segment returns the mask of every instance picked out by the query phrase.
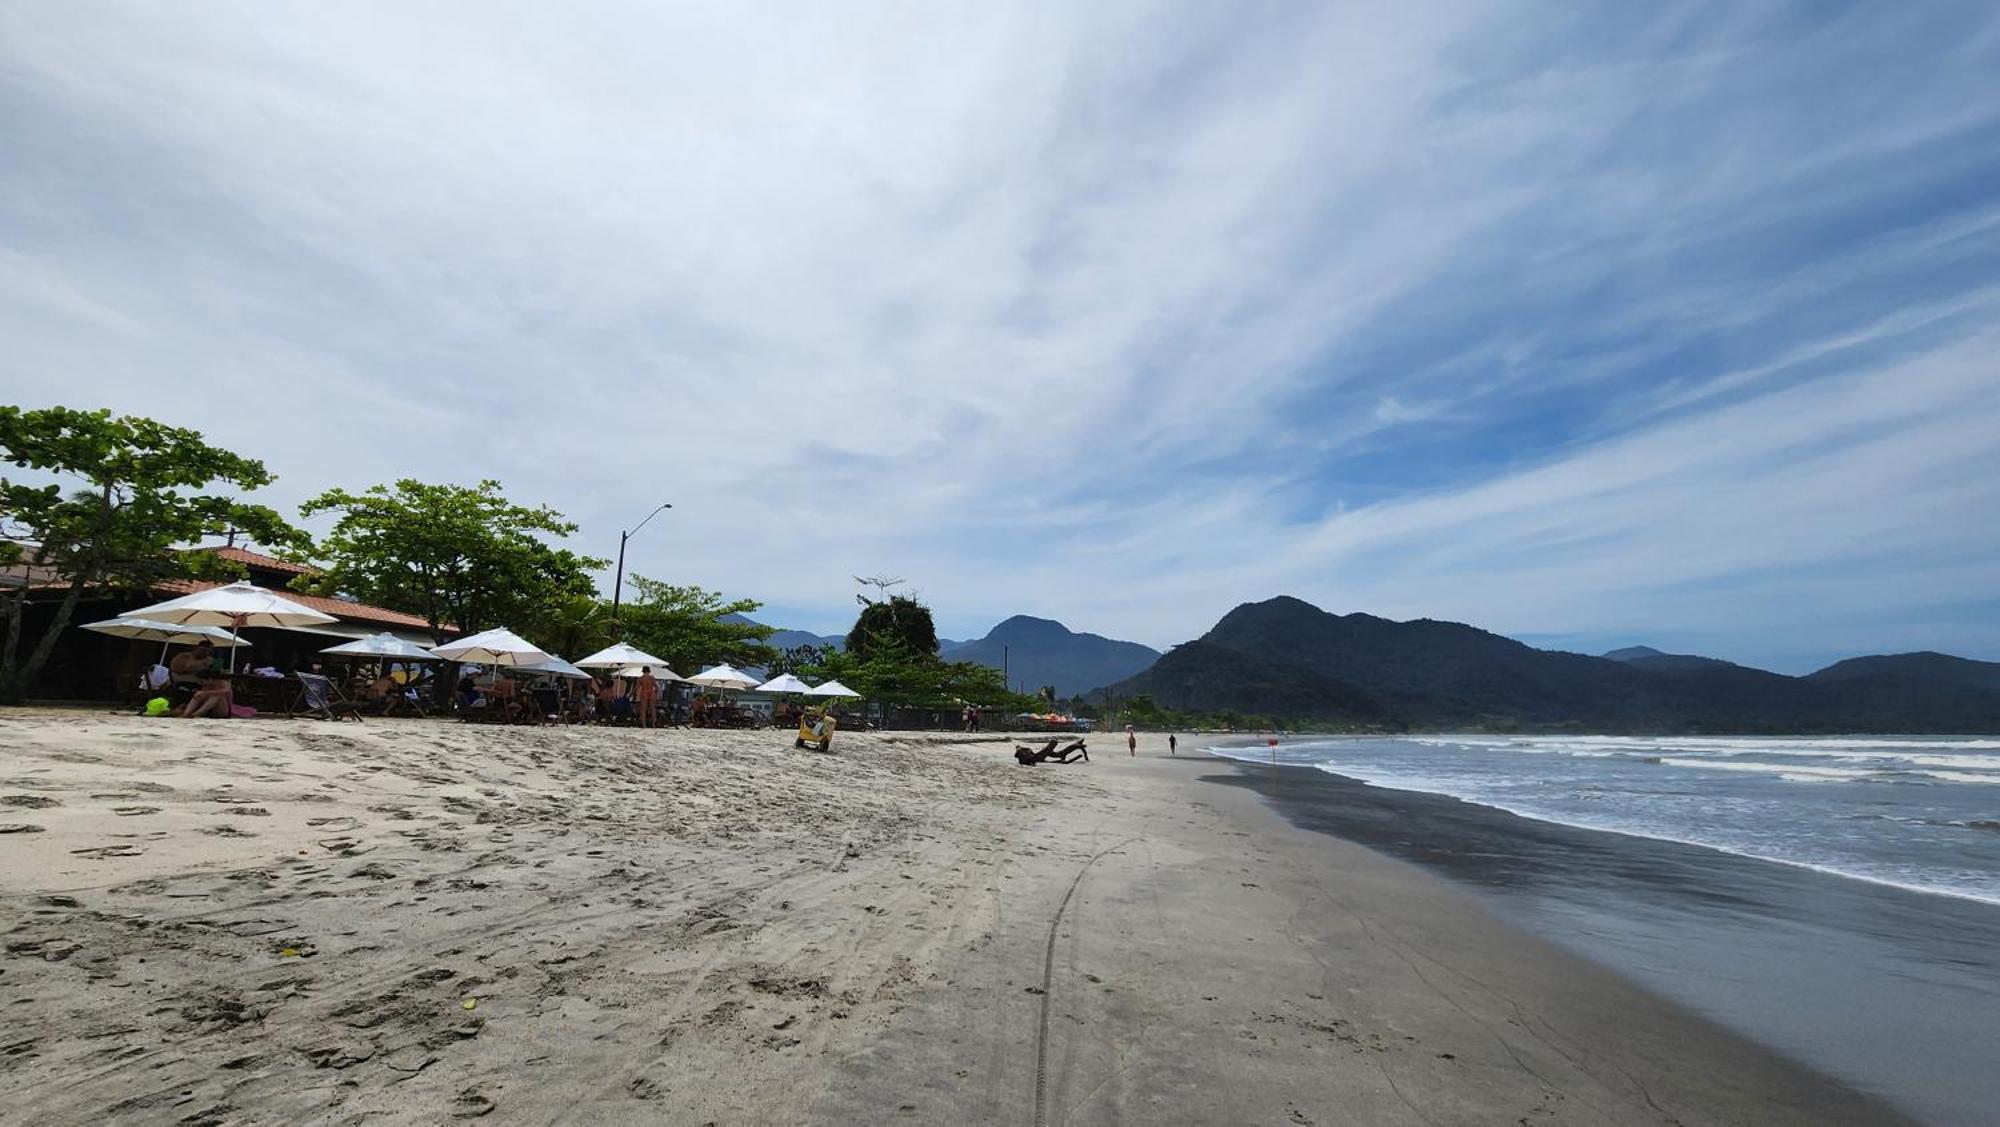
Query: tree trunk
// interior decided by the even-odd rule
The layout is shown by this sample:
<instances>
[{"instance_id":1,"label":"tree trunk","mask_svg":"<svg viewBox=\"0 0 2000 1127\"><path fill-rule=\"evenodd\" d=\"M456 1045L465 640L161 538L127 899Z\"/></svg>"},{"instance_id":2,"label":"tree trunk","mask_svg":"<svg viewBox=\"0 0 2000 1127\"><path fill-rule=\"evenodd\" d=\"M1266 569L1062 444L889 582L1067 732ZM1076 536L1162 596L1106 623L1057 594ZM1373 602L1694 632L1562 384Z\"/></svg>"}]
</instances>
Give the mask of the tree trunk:
<instances>
[{"instance_id":1,"label":"tree trunk","mask_svg":"<svg viewBox=\"0 0 2000 1127\"><path fill-rule=\"evenodd\" d=\"M91 551L85 558L85 562L72 577L70 585L47 627L26 660L0 688L1 698L11 703L22 701L38 677L62 631L66 628L83 591L105 566L107 550L106 541L117 507L113 486L107 482L101 489L101 505ZM17 617L13 630L19 630Z\"/></svg>"},{"instance_id":2,"label":"tree trunk","mask_svg":"<svg viewBox=\"0 0 2000 1127\"><path fill-rule=\"evenodd\" d=\"M4 641L0 643L0 702L10 703L17 699L15 671L19 639L25 610L27 587L24 577L23 587L15 596L8 600Z\"/></svg>"},{"instance_id":3,"label":"tree trunk","mask_svg":"<svg viewBox=\"0 0 2000 1127\"><path fill-rule=\"evenodd\" d=\"M66 628L87 583L83 576L73 579L63 599L57 606L53 617L27 658L11 675L0 689L8 703L18 703L24 699L38 677L62 631ZM18 611L9 626L9 645L11 649L18 634L21 615Z\"/></svg>"}]
</instances>

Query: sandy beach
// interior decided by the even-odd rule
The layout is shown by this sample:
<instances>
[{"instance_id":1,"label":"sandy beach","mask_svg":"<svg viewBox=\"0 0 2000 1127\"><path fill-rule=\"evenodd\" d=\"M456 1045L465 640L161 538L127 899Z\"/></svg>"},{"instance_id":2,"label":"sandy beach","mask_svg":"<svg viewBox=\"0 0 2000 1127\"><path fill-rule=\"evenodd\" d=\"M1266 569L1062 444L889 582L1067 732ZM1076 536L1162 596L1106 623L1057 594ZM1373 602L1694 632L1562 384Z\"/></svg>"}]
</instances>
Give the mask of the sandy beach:
<instances>
[{"instance_id":1,"label":"sandy beach","mask_svg":"<svg viewBox=\"0 0 2000 1127\"><path fill-rule=\"evenodd\" d=\"M489 728L430 722L184 722L33 710L0 714L0 980L10 1022L0 1037L0 1105L8 1122L267 1123L597 1122L736 1123L1889 1123L1898 1115L1497 919L1469 895L1399 860L1292 825L1246 788L1205 782L1240 769L1145 738L1135 759L1119 737L1097 737L1093 763L1020 769L995 737L841 734L832 756L793 751L786 733Z\"/></svg>"}]
</instances>

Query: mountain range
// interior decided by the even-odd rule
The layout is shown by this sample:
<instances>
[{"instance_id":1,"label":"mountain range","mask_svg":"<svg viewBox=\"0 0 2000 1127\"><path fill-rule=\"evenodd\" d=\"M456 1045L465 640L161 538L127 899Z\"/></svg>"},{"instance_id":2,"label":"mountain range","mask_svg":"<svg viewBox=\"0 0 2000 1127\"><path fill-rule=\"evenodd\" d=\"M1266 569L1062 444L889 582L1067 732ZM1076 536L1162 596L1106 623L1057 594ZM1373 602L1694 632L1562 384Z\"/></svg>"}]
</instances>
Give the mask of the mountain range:
<instances>
[{"instance_id":1,"label":"mountain range","mask_svg":"<svg viewBox=\"0 0 2000 1127\"><path fill-rule=\"evenodd\" d=\"M984 637L971 640L939 639L939 656L1007 670L1011 683L1029 694L1044 686L1054 686L1060 699L1076 696L1142 672L1161 656L1157 650L1138 644L1070 630L1060 622L1018 614L999 623ZM768 644L782 650L804 645L844 647L844 637L780 628L769 637ZM741 615L731 615L729 620L753 622Z\"/></svg>"},{"instance_id":2,"label":"mountain range","mask_svg":"<svg viewBox=\"0 0 2000 1127\"><path fill-rule=\"evenodd\" d=\"M1847 660L1804 677L1791 677L1713 659L1632 646L1601 657L1540 649L1471 626L1426 619L1398 622L1365 614L1335 615L1292 597L1280 597L1232 609L1199 640L1176 647L1148 669L1103 690L1111 698L1146 694L1167 708L1245 713L1381 729L1441 728L1680 732L2000 732L2000 665L1937 654L1888 655Z\"/></svg>"},{"instance_id":3,"label":"mountain range","mask_svg":"<svg viewBox=\"0 0 2000 1127\"><path fill-rule=\"evenodd\" d=\"M1057 621L1018 614L999 623L984 638L939 649L953 661L970 662L1007 669L1009 682L1021 692L1032 693L1045 686L1054 686L1058 698L1074 697L1138 674L1155 663L1161 656L1157 650L1134 642L1114 640L1096 634L1074 632Z\"/></svg>"}]
</instances>

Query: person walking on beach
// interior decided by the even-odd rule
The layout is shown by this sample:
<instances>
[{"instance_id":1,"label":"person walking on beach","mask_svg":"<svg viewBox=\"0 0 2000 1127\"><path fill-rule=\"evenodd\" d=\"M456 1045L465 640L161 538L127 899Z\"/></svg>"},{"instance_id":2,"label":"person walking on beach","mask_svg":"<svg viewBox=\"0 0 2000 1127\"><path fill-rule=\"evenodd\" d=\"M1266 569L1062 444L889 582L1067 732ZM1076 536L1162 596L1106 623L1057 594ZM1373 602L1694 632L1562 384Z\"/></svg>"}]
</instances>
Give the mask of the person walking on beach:
<instances>
[{"instance_id":1,"label":"person walking on beach","mask_svg":"<svg viewBox=\"0 0 2000 1127\"><path fill-rule=\"evenodd\" d=\"M1126 727L1128 742L1128 755L1136 758L1136 733L1133 725L1129 724Z\"/></svg>"},{"instance_id":2,"label":"person walking on beach","mask_svg":"<svg viewBox=\"0 0 2000 1127\"><path fill-rule=\"evenodd\" d=\"M642 673L638 683L637 703L640 723L643 728L655 727L656 709L658 694L658 681L651 672L650 666L642 667Z\"/></svg>"},{"instance_id":3,"label":"person walking on beach","mask_svg":"<svg viewBox=\"0 0 2000 1127\"><path fill-rule=\"evenodd\" d=\"M1177 755L1177 736L1173 733L1169 733L1169 740L1170 755Z\"/></svg>"}]
</instances>

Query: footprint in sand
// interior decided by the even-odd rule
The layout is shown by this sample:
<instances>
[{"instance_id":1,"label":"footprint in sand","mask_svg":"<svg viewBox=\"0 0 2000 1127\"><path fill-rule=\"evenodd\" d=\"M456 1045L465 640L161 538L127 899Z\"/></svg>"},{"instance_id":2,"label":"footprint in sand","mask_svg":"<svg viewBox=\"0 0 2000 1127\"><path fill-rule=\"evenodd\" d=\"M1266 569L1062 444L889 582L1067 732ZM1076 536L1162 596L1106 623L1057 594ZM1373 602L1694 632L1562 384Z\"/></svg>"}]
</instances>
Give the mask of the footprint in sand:
<instances>
[{"instance_id":1,"label":"footprint in sand","mask_svg":"<svg viewBox=\"0 0 2000 1127\"><path fill-rule=\"evenodd\" d=\"M8 795L0 797L0 805L11 807L35 809L54 807L61 805L58 800L44 796L32 795Z\"/></svg>"},{"instance_id":2,"label":"footprint in sand","mask_svg":"<svg viewBox=\"0 0 2000 1127\"><path fill-rule=\"evenodd\" d=\"M46 828L40 825L21 823L0 823L0 834L19 834L44 832Z\"/></svg>"},{"instance_id":3,"label":"footprint in sand","mask_svg":"<svg viewBox=\"0 0 2000 1127\"><path fill-rule=\"evenodd\" d=\"M161 811L161 807L140 805L114 807L113 812L120 816L139 816L155 814Z\"/></svg>"},{"instance_id":4,"label":"footprint in sand","mask_svg":"<svg viewBox=\"0 0 2000 1127\"><path fill-rule=\"evenodd\" d=\"M123 845L119 846L107 846L70 850L73 855L102 859L118 857L130 857L143 855L145 850L136 846Z\"/></svg>"}]
</instances>

